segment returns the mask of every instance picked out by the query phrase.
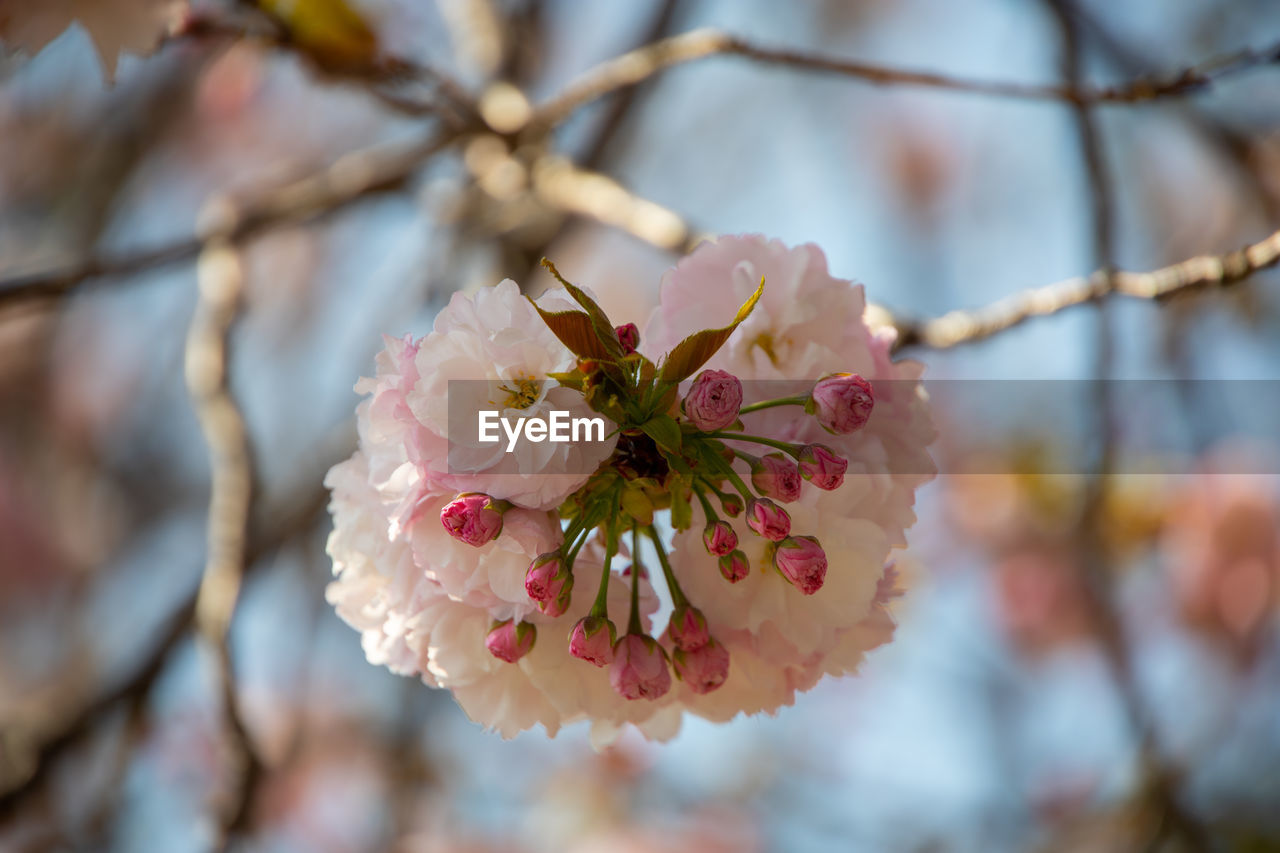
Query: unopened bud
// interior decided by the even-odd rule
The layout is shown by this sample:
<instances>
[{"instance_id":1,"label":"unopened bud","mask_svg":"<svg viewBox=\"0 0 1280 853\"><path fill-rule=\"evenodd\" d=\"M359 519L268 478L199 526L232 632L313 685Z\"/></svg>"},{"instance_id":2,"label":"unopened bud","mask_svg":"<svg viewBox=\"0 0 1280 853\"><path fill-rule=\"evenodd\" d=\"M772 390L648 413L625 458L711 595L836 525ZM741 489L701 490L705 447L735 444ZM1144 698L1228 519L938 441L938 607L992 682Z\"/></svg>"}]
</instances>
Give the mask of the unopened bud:
<instances>
[{"instance_id":1,"label":"unopened bud","mask_svg":"<svg viewBox=\"0 0 1280 853\"><path fill-rule=\"evenodd\" d=\"M827 569L827 557L817 539L811 536L797 536L787 538L777 544L774 555L774 564L787 580L799 589L804 595L811 595L823 586Z\"/></svg>"},{"instance_id":2,"label":"unopened bud","mask_svg":"<svg viewBox=\"0 0 1280 853\"><path fill-rule=\"evenodd\" d=\"M495 501L488 495L477 493L466 493L458 496L441 510L441 522L451 536L471 546L479 547L497 538L503 529L503 511L511 505L504 501Z\"/></svg>"},{"instance_id":3,"label":"unopened bud","mask_svg":"<svg viewBox=\"0 0 1280 853\"><path fill-rule=\"evenodd\" d=\"M765 538L776 542L784 539L790 534L791 524L790 516L786 512L767 498L750 500L747 507L747 523L752 531Z\"/></svg>"},{"instance_id":4,"label":"unopened bud","mask_svg":"<svg viewBox=\"0 0 1280 853\"><path fill-rule=\"evenodd\" d=\"M607 617L589 615L577 621L570 635L569 650L571 655L600 667L610 664L614 658L613 648L616 641L616 627Z\"/></svg>"},{"instance_id":5,"label":"unopened bud","mask_svg":"<svg viewBox=\"0 0 1280 853\"><path fill-rule=\"evenodd\" d=\"M806 405L806 411L816 416L820 424L832 434L848 434L860 429L870 417L874 406L874 397L871 384L858 374L838 373L821 379L812 389L810 398Z\"/></svg>"},{"instance_id":6,"label":"unopened bud","mask_svg":"<svg viewBox=\"0 0 1280 853\"><path fill-rule=\"evenodd\" d=\"M614 649L614 659L610 667L610 682L616 692L627 699L656 699L670 691L671 677L665 652L655 639L647 635L631 633L620 639Z\"/></svg>"},{"instance_id":7,"label":"unopened bud","mask_svg":"<svg viewBox=\"0 0 1280 853\"><path fill-rule=\"evenodd\" d=\"M493 625L486 637L485 646L494 657L509 663L514 663L529 652L533 647L536 640L536 627L529 623L507 620Z\"/></svg>"},{"instance_id":8,"label":"unopened bud","mask_svg":"<svg viewBox=\"0 0 1280 853\"><path fill-rule=\"evenodd\" d=\"M705 528L703 535L704 544L708 552L717 556L728 554L738 546L738 537L735 530L727 521L717 520Z\"/></svg>"},{"instance_id":9,"label":"unopened bud","mask_svg":"<svg viewBox=\"0 0 1280 853\"><path fill-rule=\"evenodd\" d=\"M676 649L671 656L677 676L696 694L706 694L720 687L728 677L730 657L728 650L721 644L713 639L709 639L703 646L693 650Z\"/></svg>"}]
</instances>

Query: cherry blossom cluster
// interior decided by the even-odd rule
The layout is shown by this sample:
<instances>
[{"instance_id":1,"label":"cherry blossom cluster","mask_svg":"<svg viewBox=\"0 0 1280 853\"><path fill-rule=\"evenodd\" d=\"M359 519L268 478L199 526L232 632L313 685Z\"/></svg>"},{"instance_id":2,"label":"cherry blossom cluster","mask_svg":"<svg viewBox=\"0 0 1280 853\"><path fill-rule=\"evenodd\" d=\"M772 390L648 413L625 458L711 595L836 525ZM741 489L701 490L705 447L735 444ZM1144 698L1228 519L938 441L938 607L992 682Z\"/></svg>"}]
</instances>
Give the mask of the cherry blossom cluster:
<instances>
[{"instance_id":1,"label":"cherry blossom cluster","mask_svg":"<svg viewBox=\"0 0 1280 853\"><path fill-rule=\"evenodd\" d=\"M533 302L508 280L471 298L457 293L424 339L388 339L375 376L358 383L360 450L328 475L335 526L328 545L336 576L327 597L361 635L368 660L451 690L469 716L507 736L540 723L553 735L563 723L590 719L595 743L608 742L628 724L659 740L673 735L686 711L713 720L777 709L825 676L854 672L866 652L892 635L888 604L901 590L889 556L914 520L914 493L934 472L926 449L934 434L917 364L890 360L892 333L868 329L862 287L829 276L821 251L746 235L705 243L663 276L659 305L642 334L635 324L614 325L589 294L554 273L563 285ZM606 440L522 445L512 452L449 435L450 407L499 408L503 417L540 418L556 410L607 419Z\"/></svg>"}]
</instances>

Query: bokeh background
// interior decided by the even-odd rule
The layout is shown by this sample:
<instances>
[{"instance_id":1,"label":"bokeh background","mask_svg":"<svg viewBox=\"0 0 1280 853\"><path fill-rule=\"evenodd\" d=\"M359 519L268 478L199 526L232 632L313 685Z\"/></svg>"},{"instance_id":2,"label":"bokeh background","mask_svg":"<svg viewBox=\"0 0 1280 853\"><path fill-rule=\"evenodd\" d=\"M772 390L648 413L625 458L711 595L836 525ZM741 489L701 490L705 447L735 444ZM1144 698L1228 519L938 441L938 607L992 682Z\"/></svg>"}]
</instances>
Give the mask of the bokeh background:
<instances>
[{"instance_id":1,"label":"bokeh background","mask_svg":"<svg viewBox=\"0 0 1280 853\"><path fill-rule=\"evenodd\" d=\"M775 716L726 724L688 722L672 744L622 743L594 754L582 728L503 741L468 721L447 695L367 664L355 635L323 600L329 570L323 472L353 448L353 383L371 372L382 334L426 333L439 306L456 292L513 278L534 293L547 285L543 255L592 290L616 321L644 321L661 274L700 234L758 232L825 250L833 273L857 280L895 317L929 317L1088 272L1098 266L1096 188L1081 156L1079 113L1059 99L1019 99L864 81L746 60L709 57L592 103L545 133L503 132L598 62L664 36L712 25L754 43L974 79L1059 84L1075 59L1088 85L1164 78L1210 58L1251 48L1273 58L1209 86L1148 102L1093 108L1111 201L1114 264L1151 270L1195 255L1222 254L1280 228L1280 6L1270 0L368 0L197 2L169 30L138 28L157 4L104 0L97 5L0 0L0 850L200 851L222 843L217 816L237 809L232 844L259 851L1280 850L1280 276L1266 271L1228 289L1158 304L1119 302L1034 320L977 344L902 350L938 382L941 476L919 494L919 521L900 560L911 590L895 607L897 638L874 653L858 678L826 681ZM184 348L196 301L200 242L229 210L257 212L234 237L243 269L242 309L230 333L229 384L245 416L255 467L249 562L229 637L237 694L262 769L240 783L229 765L217 665L193 628L193 605L205 563L210 457L184 383ZM1079 426L1018 403L1023 389L1078 401ZM421 148L435 133L451 137L438 153ZM1137 391L1163 382L1158 406Z\"/></svg>"}]
</instances>

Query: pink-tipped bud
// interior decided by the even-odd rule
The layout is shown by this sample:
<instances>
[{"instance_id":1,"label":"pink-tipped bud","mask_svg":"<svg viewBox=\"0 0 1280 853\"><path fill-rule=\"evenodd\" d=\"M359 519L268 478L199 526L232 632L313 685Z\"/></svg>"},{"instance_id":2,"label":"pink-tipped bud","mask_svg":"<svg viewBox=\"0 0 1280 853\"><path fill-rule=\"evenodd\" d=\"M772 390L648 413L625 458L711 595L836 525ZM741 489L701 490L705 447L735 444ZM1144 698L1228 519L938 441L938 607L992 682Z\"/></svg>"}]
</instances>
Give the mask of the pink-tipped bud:
<instances>
[{"instance_id":1,"label":"pink-tipped bud","mask_svg":"<svg viewBox=\"0 0 1280 853\"><path fill-rule=\"evenodd\" d=\"M571 601L571 595L574 582L572 574L566 573L563 581L554 597L537 602L537 606L540 612L553 618L563 615L569 608Z\"/></svg>"},{"instance_id":2,"label":"pink-tipped bud","mask_svg":"<svg viewBox=\"0 0 1280 853\"><path fill-rule=\"evenodd\" d=\"M703 538L704 544L710 554L718 556L725 555L733 551L738 546L738 536L732 526L724 520L718 520L704 528Z\"/></svg>"},{"instance_id":3,"label":"pink-tipped bud","mask_svg":"<svg viewBox=\"0 0 1280 853\"><path fill-rule=\"evenodd\" d=\"M753 532L765 538L775 542L783 540L790 534L791 522L790 515L767 498L751 499L746 509L748 525Z\"/></svg>"},{"instance_id":4,"label":"pink-tipped bud","mask_svg":"<svg viewBox=\"0 0 1280 853\"><path fill-rule=\"evenodd\" d=\"M637 351L640 337L638 327L633 323L627 323L614 328L621 346L624 355L628 355Z\"/></svg>"},{"instance_id":5,"label":"pink-tipped bud","mask_svg":"<svg viewBox=\"0 0 1280 853\"><path fill-rule=\"evenodd\" d=\"M816 416L820 424L828 431L835 434L848 434L860 429L870 417L874 406L874 398L871 384L859 375L846 373L837 373L821 379L812 390L810 398L806 405L806 411Z\"/></svg>"},{"instance_id":6,"label":"pink-tipped bud","mask_svg":"<svg viewBox=\"0 0 1280 853\"><path fill-rule=\"evenodd\" d=\"M682 409L686 418L698 429L705 432L711 432L727 426L736 420L743 401L742 384L738 378L724 371L709 369L698 374L682 404Z\"/></svg>"},{"instance_id":7,"label":"pink-tipped bud","mask_svg":"<svg viewBox=\"0 0 1280 853\"><path fill-rule=\"evenodd\" d=\"M616 641L616 627L607 617L588 615L577 622L570 633L569 651L572 656L589 662L601 668L611 663L614 658L613 648Z\"/></svg>"},{"instance_id":8,"label":"pink-tipped bud","mask_svg":"<svg viewBox=\"0 0 1280 853\"><path fill-rule=\"evenodd\" d=\"M610 682L616 692L627 699L656 699L667 693L671 685L671 676L668 666L666 653L655 639L646 635L630 633L621 638L614 647L614 659L610 667Z\"/></svg>"},{"instance_id":9,"label":"pink-tipped bud","mask_svg":"<svg viewBox=\"0 0 1280 853\"><path fill-rule=\"evenodd\" d=\"M744 508L744 504L742 500L739 496L732 494L725 494L721 496L721 506L726 515L732 518L738 517L742 512Z\"/></svg>"},{"instance_id":10,"label":"pink-tipped bud","mask_svg":"<svg viewBox=\"0 0 1280 853\"><path fill-rule=\"evenodd\" d=\"M540 555L534 559L526 573L525 584L526 591L531 599L538 602L550 601L560 595L566 583L570 582L570 576L559 551L552 551Z\"/></svg>"},{"instance_id":11,"label":"pink-tipped bud","mask_svg":"<svg viewBox=\"0 0 1280 853\"><path fill-rule=\"evenodd\" d=\"M740 550L736 550L719 558L719 571L730 583L735 583L745 578L749 571L749 564L746 554Z\"/></svg>"},{"instance_id":12,"label":"pink-tipped bud","mask_svg":"<svg viewBox=\"0 0 1280 853\"><path fill-rule=\"evenodd\" d=\"M522 621L517 623L512 620L494 623L485 639L486 648L494 657L509 663L514 663L529 652L533 648L536 638L536 626Z\"/></svg>"},{"instance_id":13,"label":"pink-tipped bud","mask_svg":"<svg viewBox=\"0 0 1280 853\"><path fill-rule=\"evenodd\" d=\"M668 631L672 642L677 648L691 651L700 648L710 640L710 636L705 617L700 610L687 604L683 604L675 608L671 616Z\"/></svg>"},{"instance_id":14,"label":"pink-tipped bud","mask_svg":"<svg viewBox=\"0 0 1280 853\"><path fill-rule=\"evenodd\" d=\"M440 518L445 529L455 538L469 545L479 547L497 538L503 529L502 513L509 504L493 500L489 495L476 493L465 493L460 495L442 509Z\"/></svg>"},{"instance_id":15,"label":"pink-tipped bud","mask_svg":"<svg viewBox=\"0 0 1280 853\"><path fill-rule=\"evenodd\" d=\"M817 539L811 536L789 537L778 543L774 555L774 565L783 575L789 581L805 595L811 595L823 586L827 569L827 557Z\"/></svg>"},{"instance_id":16,"label":"pink-tipped bud","mask_svg":"<svg viewBox=\"0 0 1280 853\"><path fill-rule=\"evenodd\" d=\"M834 452L831 448L817 443L803 447L798 459L800 474L818 488L829 491L837 489L842 485L848 465L848 461Z\"/></svg>"},{"instance_id":17,"label":"pink-tipped bud","mask_svg":"<svg viewBox=\"0 0 1280 853\"><path fill-rule=\"evenodd\" d=\"M800 496L802 479L796 463L780 453L771 453L751 463L752 484L756 491L766 497L785 503L795 502Z\"/></svg>"},{"instance_id":18,"label":"pink-tipped bud","mask_svg":"<svg viewBox=\"0 0 1280 853\"><path fill-rule=\"evenodd\" d=\"M720 687L728 677L730 656L728 650L713 638L695 650L676 649L672 656L675 671L678 677L696 694L706 694Z\"/></svg>"}]
</instances>

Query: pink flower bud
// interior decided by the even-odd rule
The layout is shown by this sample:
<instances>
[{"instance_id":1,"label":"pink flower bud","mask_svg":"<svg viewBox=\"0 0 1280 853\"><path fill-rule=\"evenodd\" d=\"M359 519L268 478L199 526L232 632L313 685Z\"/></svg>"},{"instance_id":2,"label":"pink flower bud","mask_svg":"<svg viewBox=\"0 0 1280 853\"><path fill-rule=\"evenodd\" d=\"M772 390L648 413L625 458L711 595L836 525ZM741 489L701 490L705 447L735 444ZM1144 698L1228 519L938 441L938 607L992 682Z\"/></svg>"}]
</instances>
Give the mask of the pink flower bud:
<instances>
[{"instance_id":1,"label":"pink flower bud","mask_svg":"<svg viewBox=\"0 0 1280 853\"><path fill-rule=\"evenodd\" d=\"M614 328L617 335L624 355L628 355L636 352L639 342L639 334L638 327L633 323L627 323Z\"/></svg>"},{"instance_id":2,"label":"pink flower bud","mask_svg":"<svg viewBox=\"0 0 1280 853\"><path fill-rule=\"evenodd\" d=\"M614 649L615 656L610 668L610 681L615 691L625 698L632 700L643 698L656 699L667 693L671 685L671 676L668 667L666 653L656 640L646 635L631 633L620 639Z\"/></svg>"},{"instance_id":3,"label":"pink flower bud","mask_svg":"<svg viewBox=\"0 0 1280 853\"><path fill-rule=\"evenodd\" d=\"M526 654L533 648L536 638L536 626L523 622L515 623L512 619L493 624L486 637L485 646L494 657L509 663L514 663Z\"/></svg>"},{"instance_id":4,"label":"pink flower bud","mask_svg":"<svg viewBox=\"0 0 1280 853\"><path fill-rule=\"evenodd\" d=\"M721 506L723 511L731 518L735 518L742 513L744 506L742 499L738 496L733 494L726 494L721 496Z\"/></svg>"},{"instance_id":5,"label":"pink flower bud","mask_svg":"<svg viewBox=\"0 0 1280 853\"><path fill-rule=\"evenodd\" d=\"M820 424L832 434L847 434L856 431L866 423L872 413L874 398L871 383L856 374L838 373L821 379L814 387L805 410L816 416Z\"/></svg>"},{"instance_id":6,"label":"pink flower bud","mask_svg":"<svg viewBox=\"0 0 1280 853\"><path fill-rule=\"evenodd\" d=\"M539 611L551 617L559 617L567 611L571 602L571 596L574 580L572 574L566 573L563 582L555 596L549 599L536 602Z\"/></svg>"},{"instance_id":7,"label":"pink flower bud","mask_svg":"<svg viewBox=\"0 0 1280 853\"><path fill-rule=\"evenodd\" d=\"M789 535L791 527L791 519L787 512L767 498L749 500L746 512L748 525L752 531L765 538L776 542L784 539Z\"/></svg>"},{"instance_id":8,"label":"pink flower bud","mask_svg":"<svg viewBox=\"0 0 1280 853\"><path fill-rule=\"evenodd\" d=\"M707 643L710 638L705 617L697 608L685 604L675 608L671 616L668 629L671 640L676 647L688 651L692 651L701 647Z\"/></svg>"},{"instance_id":9,"label":"pink flower bud","mask_svg":"<svg viewBox=\"0 0 1280 853\"><path fill-rule=\"evenodd\" d=\"M571 655L600 667L610 664L614 658L613 648L616 641L616 629L613 623L605 617L588 615L577 622L572 630L570 637L569 650Z\"/></svg>"},{"instance_id":10,"label":"pink flower bud","mask_svg":"<svg viewBox=\"0 0 1280 853\"><path fill-rule=\"evenodd\" d=\"M848 461L834 452L831 448L818 444L812 444L804 447L801 451L798 462L801 475L819 488L828 491L837 489L843 482L848 465Z\"/></svg>"},{"instance_id":11,"label":"pink flower bud","mask_svg":"<svg viewBox=\"0 0 1280 853\"><path fill-rule=\"evenodd\" d=\"M703 536L704 544L708 552L715 556L725 555L734 550L738 544L738 538L736 532L728 522L721 520L717 520L705 528Z\"/></svg>"},{"instance_id":12,"label":"pink flower bud","mask_svg":"<svg viewBox=\"0 0 1280 853\"><path fill-rule=\"evenodd\" d=\"M459 496L444 507L441 512L441 521L446 530L455 538L469 545L479 547L498 537L503 528L502 503L496 502L488 495L476 493L466 493Z\"/></svg>"},{"instance_id":13,"label":"pink flower bud","mask_svg":"<svg viewBox=\"0 0 1280 853\"><path fill-rule=\"evenodd\" d=\"M801 487L801 477L797 464L780 453L771 453L751 463L752 477L752 484L756 491L762 495L784 503L794 502L800 497Z\"/></svg>"},{"instance_id":14,"label":"pink flower bud","mask_svg":"<svg viewBox=\"0 0 1280 853\"><path fill-rule=\"evenodd\" d=\"M774 565L785 577L805 595L811 595L823 586L827 568L827 559L824 551L816 538L811 536L789 537L778 543L774 555Z\"/></svg>"},{"instance_id":15,"label":"pink flower bud","mask_svg":"<svg viewBox=\"0 0 1280 853\"><path fill-rule=\"evenodd\" d=\"M740 550L735 550L730 554L721 556L719 560L719 568L722 575L731 583L735 583L746 577L749 571L749 564L746 554Z\"/></svg>"},{"instance_id":16,"label":"pink flower bud","mask_svg":"<svg viewBox=\"0 0 1280 853\"><path fill-rule=\"evenodd\" d=\"M677 675L696 694L706 694L718 688L724 683L728 676L730 656L728 650L714 639L709 639L707 643L699 648L692 650L677 649L672 655L674 667Z\"/></svg>"},{"instance_id":17,"label":"pink flower bud","mask_svg":"<svg viewBox=\"0 0 1280 853\"><path fill-rule=\"evenodd\" d=\"M558 550L539 555L531 564L526 574L525 587L529 597L535 601L542 602L554 599L562 592L565 584L571 577Z\"/></svg>"},{"instance_id":18,"label":"pink flower bud","mask_svg":"<svg viewBox=\"0 0 1280 853\"><path fill-rule=\"evenodd\" d=\"M682 409L687 419L698 429L705 432L711 432L727 426L736 420L743 398L743 391L740 379L724 371L711 369L698 374L683 402Z\"/></svg>"}]
</instances>

